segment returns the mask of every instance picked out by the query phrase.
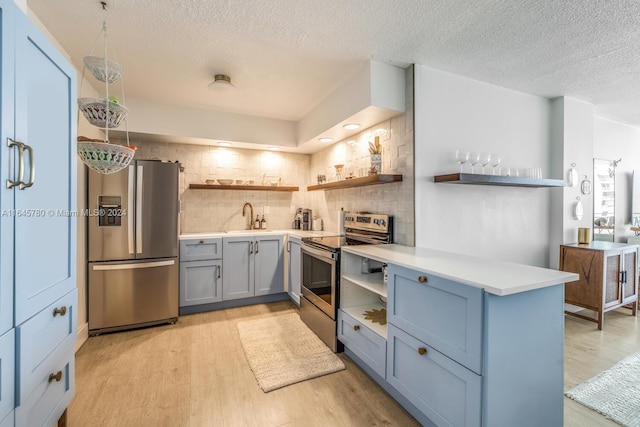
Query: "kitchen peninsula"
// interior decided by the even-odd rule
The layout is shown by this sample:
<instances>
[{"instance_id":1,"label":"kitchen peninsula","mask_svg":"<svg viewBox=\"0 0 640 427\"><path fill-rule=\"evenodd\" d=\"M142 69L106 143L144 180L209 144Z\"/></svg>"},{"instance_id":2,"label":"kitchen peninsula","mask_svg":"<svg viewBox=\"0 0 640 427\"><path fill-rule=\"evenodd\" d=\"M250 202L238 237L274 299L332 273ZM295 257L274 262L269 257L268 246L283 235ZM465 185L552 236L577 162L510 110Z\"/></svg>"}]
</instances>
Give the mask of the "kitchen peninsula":
<instances>
[{"instance_id":1,"label":"kitchen peninsula","mask_svg":"<svg viewBox=\"0 0 640 427\"><path fill-rule=\"evenodd\" d=\"M563 425L564 335L564 283L578 280L577 274L486 259L429 249L391 244L375 246L354 246L343 248L341 298L338 327L339 338L345 345L345 352L424 425L478 426L482 425L559 426ZM387 281L383 273L362 273L361 266L366 259L387 264ZM374 324L369 315L384 308L386 300L386 325Z\"/></svg>"}]
</instances>

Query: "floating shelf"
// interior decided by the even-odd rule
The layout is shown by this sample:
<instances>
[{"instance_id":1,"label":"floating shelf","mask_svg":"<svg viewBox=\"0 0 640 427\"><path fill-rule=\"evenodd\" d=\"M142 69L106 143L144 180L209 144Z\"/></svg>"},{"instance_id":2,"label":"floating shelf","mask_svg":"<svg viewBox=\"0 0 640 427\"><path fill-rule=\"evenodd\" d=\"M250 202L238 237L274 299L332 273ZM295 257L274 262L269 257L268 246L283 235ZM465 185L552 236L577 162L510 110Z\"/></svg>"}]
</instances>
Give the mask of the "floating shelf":
<instances>
[{"instance_id":1,"label":"floating shelf","mask_svg":"<svg viewBox=\"0 0 640 427\"><path fill-rule=\"evenodd\" d=\"M434 176L434 182L439 183L465 184L476 185L514 186L519 187L531 187L535 188L548 187L565 187L565 180L531 178L525 177L515 177L492 175L461 173L451 174Z\"/></svg>"},{"instance_id":2,"label":"floating shelf","mask_svg":"<svg viewBox=\"0 0 640 427\"><path fill-rule=\"evenodd\" d=\"M347 179L323 184L308 186L306 190L310 191L349 188L396 182L400 182L404 179L402 175L386 174L380 174L363 177Z\"/></svg>"},{"instance_id":3,"label":"floating shelf","mask_svg":"<svg viewBox=\"0 0 640 427\"><path fill-rule=\"evenodd\" d=\"M273 186L251 185L229 185L207 184L189 184L189 189L219 190L253 190L266 191L289 192L298 191L300 187L296 186Z\"/></svg>"}]
</instances>

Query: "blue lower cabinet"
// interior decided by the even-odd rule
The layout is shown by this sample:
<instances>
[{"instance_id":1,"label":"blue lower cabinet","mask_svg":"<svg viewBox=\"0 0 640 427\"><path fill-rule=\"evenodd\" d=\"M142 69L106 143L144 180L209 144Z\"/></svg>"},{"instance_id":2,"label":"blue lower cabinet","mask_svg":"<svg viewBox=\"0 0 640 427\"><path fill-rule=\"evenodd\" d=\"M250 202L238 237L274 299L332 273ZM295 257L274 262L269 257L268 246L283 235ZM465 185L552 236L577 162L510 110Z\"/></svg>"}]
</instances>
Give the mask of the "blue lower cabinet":
<instances>
[{"instance_id":1,"label":"blue lower cabinet","mask_svg":"<svg viewBox=\"0 0 640 427\"><path fill-rule=\"evenodd\" d=\"M482 377L445 356L441 353L391 324L388 325L386 381L437 425L456 426L481 426L481 405Z\"/></svg>"},{"instance_id":2,"label":"blue lower cabinet","mask_svg":"<svg viewBox=\"0 0 640 427\"><path fill-rule=\"evenodd\" d=\"M14 407L15 371L15 336L14 329L11 329L0 337L0 420L5 419L12 411ZM0 426L4 426L5 421L1 421Z\"/></svg>"},{"instance_id":3,"label":"blue lower cabinet","mask_svg":"<svg viewBox=\"0 0 640 427\"><path fill-rule=\"evenodd\" d=\"M383 378L385 378L387 349L387 342L385 338L377 334L367 327L342 310L338 310L338 339L374 371Z\"/></svg>"},{"instance_id":4,"label":"blue lower cabinet","mask_svg":"<svg viewBox=\"0 0 640 427\"><path fill-rule=\"evenodd\" d=\"M15 423L15 412L12 410L4 419L0 420L0 427L14 427Z\"/></svg>"},{"instance_id":5,"label":"blue lower cabinet","mask_svg":"<svg viewBox=\"0 0 640 427\"><path fill-rule=\"evenodd\" d=\"M74 351L72 347L70 351L52 365L52 369L45 374L40 376L34 390L15 410L15 426L54 426L69 404L75 392L75 379L74 375L75 361Z\"/></svg>"},{"instance_id":6,"label":"blue lower cabinet","mask_svg":"<svg viewBox=\"0 0 640 427\"><path fill-rule=\"evenodd\" d=\"M212 303L222 301L222 280L221 276L222 260L191 261L180 262L180 307Z\"/></svg>"}]
</instances>

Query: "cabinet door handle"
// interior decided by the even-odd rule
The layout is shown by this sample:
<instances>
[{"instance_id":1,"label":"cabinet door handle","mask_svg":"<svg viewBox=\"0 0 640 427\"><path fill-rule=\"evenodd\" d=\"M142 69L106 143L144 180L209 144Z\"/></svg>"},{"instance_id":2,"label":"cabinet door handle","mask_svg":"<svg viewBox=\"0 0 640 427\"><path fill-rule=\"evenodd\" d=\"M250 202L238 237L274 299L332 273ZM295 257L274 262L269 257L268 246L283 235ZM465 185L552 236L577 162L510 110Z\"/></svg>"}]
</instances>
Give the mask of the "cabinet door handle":
<instances>
[{"instance_id":1,"label":"cabinet door handle","mask_svg":"<svg viewBox=\"0 0 640 427\"><path fill-rule=\"evenodd\" d=\"M291 242L289 241L287 241L287 252L290 252L290 246Z\"/></svg>"},{"instance_id":2,"label":"cabinet door handle","mask_svg":"<svg viewBox=\"0 0 640 427\"><path fill-rule=\"evenodd\" d=\"M358 325L354 325L353 327L354 331L358 331L360 330L360 326Z\"/></svg>"},{"instance_id":3,"label":"cabinet door handle","mask_svg":"<svg viewBox=\"0 0 640 427\"><path fill-rule=\"evenodd\" d=\"M426 283L427 281L427 277L425 276L419 276L418 279L419 282L422 283Z\"/></svg>"},{"instance_id":4,"label":"cabinet door handle","mask_svg":"<svg viewBox=\"0 0 640 427\"><path fill-rule=\"evenodd\" d=\"M253 241L251 241L250 244L249 253L252 254L253 254Z\"/></svg>"},{"instance_id":5,"label":"cabinet door handle","mask_svg":"<svg viewBox=\"0 0 640 427\"><path fill-rule=\"evenodd\" d=\"M222 265L218 266L217 271L217 278L220 279L221 277L221 272L222 266L220 266Z\"/></svg>"},{"instance_id":6,"label":"cabinet door handle","mask_svg":"<svg viewBox=\"0 0 640 427\"><path fill-rule=\"evenodd\" d=\"M418 349L418 353L421 355L425 355L427 353L427 349L424 347L419 347Z\"/></svg>"},{"instance_id":7,"label":"cabinet door handle","mask_svg":"<svg viewBox=\"0 0 640 427\"><path fill-rule=\"evenodd\" d=\"M204 242L205 241L201 240L200 239L199 244L204 244Z\"/></svg>"},{"instance_id":8,"label":"cabinet door handle","mask_svg":"<svg viewBox=\"0 0 640 427\"><path fill-rule=\"evenodd\" d=\"M53 316L55 317L59 314L64 317L67 311L67 310L66 306L62 306L60 309L56 308L54 308L53 312Z\"/></svg>"},{"instance_id":9,"label":"cabinet door handle","mask_svg":"<svg viewBox=\"0 0 640 427\"><path fill-rule=\"evenodd\" d=\"M7 138L7 146L10 148L17 147L18 151L18 176L16 181L10 180L12 179L7 179L6 184L7 188L10 189L19 185L22 184L23 177L24 173L24 144L13 140L11 138Z\"/></svg>"},{"instance_id":10,"label":"cabinet door handle","mask_svg":"<svg viewBox=\"0 0 640 427\"><path fill-rule=\"evenodd\" d=\"M63 375L61 370L56 373L52 373L49 375L48 382L50 383L54 381L54 380L57 382L61 381Z\"/></svg>"},{"instance_id":11,"label":"cabinet door handle","mask_svg":"<svg viewBox=\"0 0 640 427\"><path fill-rule=\"evenodd\" d=\"M259 242L257 240L255 243L255 253L257 254L259 251L259 244L258 246Z\"/></svg>"},{"instance_id":12,"label":"cabinet door handle","mask_svg":"<svg viewBox=\"0 0 640 427\"><path fill-rule=\"evenodd\" d=\"M32 147L28 145L24 144L24 149L29 152L30 169L30 173L29 182L25 183L23 181L20 185L20 190L23 190L30 187L34 184L35 180L35 162L34 151Z\"/></svg>"}]
</instances>

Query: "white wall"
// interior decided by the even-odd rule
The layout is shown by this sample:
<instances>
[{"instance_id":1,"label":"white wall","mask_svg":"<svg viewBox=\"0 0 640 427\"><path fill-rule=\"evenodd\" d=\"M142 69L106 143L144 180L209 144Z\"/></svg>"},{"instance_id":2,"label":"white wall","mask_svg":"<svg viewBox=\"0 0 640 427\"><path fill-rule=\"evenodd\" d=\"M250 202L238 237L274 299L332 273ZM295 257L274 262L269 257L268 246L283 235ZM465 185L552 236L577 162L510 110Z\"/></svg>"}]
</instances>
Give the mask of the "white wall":
<instances>
[{"instance_id":1,"label":"white wall","mask_svg":"<svg viewBox=\"0 0 640 427\"><path fill-rule=\"evenodd\" d=\"M615 206L615 242L626 242L628 237L635 235L629 228L631 224L631 205L632 177L634 169L640 169L640 129L599 117L594 118L594 157L603 159L616 160L623 158L616 169L615 184L616 201Z\"/></svg>"},{"instance_id":2,"label":"white wall","mask_svg":"<svg viewBox=\"0 0 640 427\"><path fill-rule=\"evenodd\" d=\"M432 248L546 267L548 263L550 225L550 192L559 189L453 185L432 183L434 175L456 172L458 168L453 156L457 147L500 153L505 167L542 167L543 177L560 179L562 176L550 176L550 100L517 92L421 66L415 66L415 164L416 246Z\"/></svg>"}]
</instances>

